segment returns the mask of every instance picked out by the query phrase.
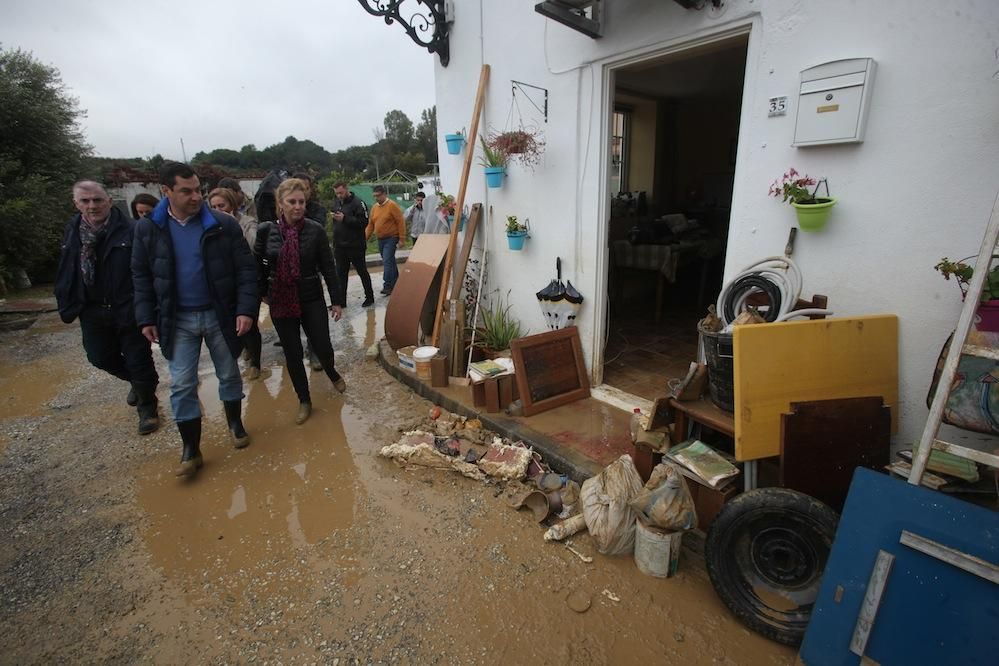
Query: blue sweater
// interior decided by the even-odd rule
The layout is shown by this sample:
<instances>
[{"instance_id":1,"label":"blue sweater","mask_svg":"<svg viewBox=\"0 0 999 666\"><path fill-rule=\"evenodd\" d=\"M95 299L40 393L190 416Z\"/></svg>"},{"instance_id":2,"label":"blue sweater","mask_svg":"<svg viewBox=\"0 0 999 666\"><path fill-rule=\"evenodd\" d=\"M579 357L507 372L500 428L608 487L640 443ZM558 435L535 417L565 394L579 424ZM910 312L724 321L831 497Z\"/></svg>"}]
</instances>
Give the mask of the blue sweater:
<instances>
[{"instance_id":1,"label":"blue sweater","mask_svg":"<svg viewBox=\"0 0 999 666\"><path fill-rule=\"evenodd\" d=\"M174 249L178 306L179 310L197 310L209 307L212 303L205 274L201 248L201 238L204 230L200 216L194 215L184 226L168 215L168 225Z\"/></svg>"}]
</instances>

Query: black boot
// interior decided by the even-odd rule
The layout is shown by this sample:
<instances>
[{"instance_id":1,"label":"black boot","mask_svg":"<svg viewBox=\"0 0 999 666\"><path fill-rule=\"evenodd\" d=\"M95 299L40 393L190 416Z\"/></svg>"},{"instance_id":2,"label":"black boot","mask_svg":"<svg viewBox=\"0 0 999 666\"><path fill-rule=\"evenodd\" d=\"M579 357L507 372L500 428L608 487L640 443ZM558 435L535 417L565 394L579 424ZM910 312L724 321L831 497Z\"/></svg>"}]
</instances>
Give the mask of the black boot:
<instances>
[{"instance_id":1,"label":"black boot","mask_svg":"<svg viewBox=\"0 0 999 666\"><path fill-rule=\"evenodd\" d=\"M197 470L203 466L203 459L200 449L201 428L202 422L200 417L187 421L177 422L177 427L182 439L182 456L180 464L174 473L178 476L192 477L196 474Z\"/></svg>"},{"instance_id":2,"label":"black boot","mask_svg":"<svg viewBox=\"0 0 999 666\"><path fill-rule=\"evenodd\" d=\"M245 430L241 420L241 400L235 400L231 401L223 401L228 427L234 443L235 448L243 448L249 445L250 441L249 436Z\"/></svg>"},{"instance_id":3,"label":"black boot","mask_svg":"<svg viewBox=\"0 0 999 666\"><path fill-rule=\"evenodd\" d=\"M128 393L126 399L127 404L130 406L137 406L138 402L138 395L135 388L133 384Z\"/></svg>"},{"instance_id":4,"label":"black boot","mask_svg":"<svg viewBox=\"0 0 999 666\"><path fill-rule=\"evenodd\" d=\"M158 409L158 401L155 394L157 384L153 382L132 382L132 389L137 397L137 410L139 418L138 431L139 435L147 435L157 430L159 426Z\"/></svg>"}]
</instances>

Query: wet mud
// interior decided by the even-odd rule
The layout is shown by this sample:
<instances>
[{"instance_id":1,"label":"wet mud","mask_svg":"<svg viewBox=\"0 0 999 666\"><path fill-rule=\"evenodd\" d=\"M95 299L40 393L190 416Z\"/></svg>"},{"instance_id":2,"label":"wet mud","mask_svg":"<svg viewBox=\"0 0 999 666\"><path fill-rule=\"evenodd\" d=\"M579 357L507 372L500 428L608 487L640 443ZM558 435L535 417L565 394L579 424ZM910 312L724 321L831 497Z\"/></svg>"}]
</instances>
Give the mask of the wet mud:
<instances>
[{"instance_id":1,"label":"wet mud","mask_svg":"<svg viewBox=\"0 0 999 666\"><path fill-rule=\"evenodd\" d=\"M355 278L344 319L332 327L338 367L349 385L346 395L336 393L323 373L311 372L314 414L302 427L293 423L297 404L271 324L264 322L264 370L260 379L245 384L244 421L252 442L247 449L234 450L225 429L208 356L203 357L201 397L205 409L204 468L189 482L171 474L179 456L179 439L169 419L167 386L159 387L164 428L145 439L134 434L135 414L124 402L125 384L91 369L84 358L77 328L55 326L47 314L28 330L0 335L0 442L8 442L0 452L0 650L4 663L150 661L165 663L543 663L566 664L672 663L791 664L794 652L744 630L715 597L698 556L684 550L677 576L662 580L641 575L630 557L601 557L587 535L574 537L572 546L595 560L588 565L560 544L546 542L529 513L506 507L498 487L438 471L406 469L376 456L378 449L426 414L430 406L364 358L364 350L383 335L384 298L375 309L362 310Z\"/></svg>"}]
</instances>

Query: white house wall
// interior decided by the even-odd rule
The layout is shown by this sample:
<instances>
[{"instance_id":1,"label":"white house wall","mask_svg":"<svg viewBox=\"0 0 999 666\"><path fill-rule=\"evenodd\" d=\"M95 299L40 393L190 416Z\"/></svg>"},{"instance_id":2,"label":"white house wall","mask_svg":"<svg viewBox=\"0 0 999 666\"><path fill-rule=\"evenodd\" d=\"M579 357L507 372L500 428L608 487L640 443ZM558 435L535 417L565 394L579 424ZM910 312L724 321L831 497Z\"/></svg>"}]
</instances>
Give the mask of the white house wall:
<instances>
[{"instance_id":1,"label":"white house wall","mask_svg":"<svg viewBox=\"0 0 999 666\"><path fill-rule=\"evenodd\" d=\"M486 126L502 130L509 112L511 78L549 89L549 111L544 162L532 173L515 164L502 190L486 190L480 166L473 166L468 202L482 201L494 214L487 226L490 286L510 289L514 311L534 333L545 329L533 294L553 277L555 256L562 256L565 274L586 297L579 326L589 368L600 354L603 313L594 308L606 269L605 228L607 215L605 149L613 67L716 34L749 30L749 44L726 271L728 278L754 260L782 253L794 211L767 196L768 184L791 166L810 175L827 177L838 203L825 232L798 235L794 258L804 273L806 294L825 293L837 315L895 312L900 318L901 442L914 440L926 419L925 395L939 347L955 323L961 304L957 288L931 269L940 258L976 255L999 185L999 3L991 0L947 2L888 0L877 2L762 0L726 0L722 9L686 10L668 0L605 0L604 37L593 40L536 14L529 0L454 0L450 66L435 68L442 182L447 192L456 193L462 157L447 156L442 135L468 126L481 63L493 67L483 117ZM796 149L792 145L800 70L831 60L871 56L878 62L865 143ZM531 237L522 253L507 251L502 222L508 213L531 219ZM790 106L786 117L767 118L768 97L786 94Z\"/></svg>"}]
</instances>

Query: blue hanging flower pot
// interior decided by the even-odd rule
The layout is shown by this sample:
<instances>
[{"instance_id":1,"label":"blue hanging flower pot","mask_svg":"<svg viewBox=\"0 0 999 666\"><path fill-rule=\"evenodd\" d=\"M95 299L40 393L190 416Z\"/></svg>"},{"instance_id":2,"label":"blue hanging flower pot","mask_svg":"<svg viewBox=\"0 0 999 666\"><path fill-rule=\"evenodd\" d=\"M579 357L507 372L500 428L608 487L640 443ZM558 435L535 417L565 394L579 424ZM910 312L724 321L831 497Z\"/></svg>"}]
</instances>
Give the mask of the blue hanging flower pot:
<instances>
[{"instance_id":1,"label":"blue hanging flower pot","mask_svg":"<svg viewBox=\"0 0 999 666\"><path fill-rule=\"evenodd\" d=\"M445 137L448 154L455 155L459 155L465 143L464 134L458 133L456 134L446 134Z\"/></svg>"},{"instance_id":2,"label":"blue hanging flower pot","mask_svg":"<svg viewBox=\"0 0 999 666\"><path fill-rule=\"evenodd\" d=\"M484 167L487 185L490 188L498 188L502 187L503 182L506 172L506 167Z\"/></svg>"},{"instance_id":3,"label":"blue hanging flower pot","mask_svg":"<svg viewBox=\"0 0 999 666\"><path fill-rule=\"evenodd\" d=\"M528 231L519 231L517 232L507 232L508 244L510 250L519 251L523 250L525 242L528 237Z\"/></svg>"}]
</instances>

